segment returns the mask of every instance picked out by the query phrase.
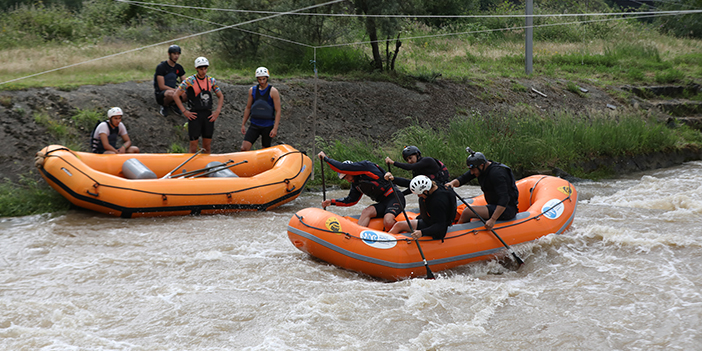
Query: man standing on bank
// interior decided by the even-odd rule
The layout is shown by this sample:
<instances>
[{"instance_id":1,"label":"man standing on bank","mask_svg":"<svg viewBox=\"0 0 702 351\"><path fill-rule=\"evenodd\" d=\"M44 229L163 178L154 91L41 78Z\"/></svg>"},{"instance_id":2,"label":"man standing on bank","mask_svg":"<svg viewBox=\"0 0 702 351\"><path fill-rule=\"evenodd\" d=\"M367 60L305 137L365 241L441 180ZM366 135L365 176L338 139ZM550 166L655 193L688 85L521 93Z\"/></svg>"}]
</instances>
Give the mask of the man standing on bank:
<instances>
[{"instance_id":1,"label":"man standing on bank","mask_svg":"<svg viewBox=\"0 0 702 351\"><path fill-rule=\"evenodd\" d=\"M241 151L246 151L250 150L254 142L261 136L262 148L266 148L271 146L272 138L276 137L281 116L281 111L280 96L278 90L269 84L270 75L268 69L264 67L258 67L255 73L258 85L250 88L248 93L247 104L244 112L241 131L245 135L241 147ZM246 122L250 119L250 127L246 130Z\"/></svg>"},{"instance_id":2,"label":"man standing on bank","mask_svg":"<svg viewBox=\"0 0 702 351\"><path fill-rule=\"evenodd\" d=\"M188 119L188 127L190 143L189 148L189 153L195 153L198 149L199 138L202 136L202 148L204 148L206 153L211 153L211 144L214 131L214 123L217 119L221 111L223 104L223 95L214 78L207 75L207 71L209 66L209 61L204 57L198 57L195 61L196 74L189 77L180 84L176 93L175 102L180 110ZM182 94L186 94L189 103L191 107L190 111L185 109L180 99ZM212 92L217 95L218 101L216 110L212 112L213 101Z\"/></svg>"},{"instance_id":3,"label":"man standing on bank","mask_svg":"<svg viewBox=\"0 0 702 351\"><path fill-rule=\"evenodd\" d=\"M178 84L184 80L185 72L184 68L177 62L181 54L181 48L177 45L171 45L168 49L168 60L161 62L156 68L154 79L155 97L157 102L160 106L160 114L166 118L168 112L167 107L171 106L175 110L174 99ZM182 102L186 102L186 97L182 96ZM177 109L176 112L181 113Z\"/></svg>"}]
</instances>

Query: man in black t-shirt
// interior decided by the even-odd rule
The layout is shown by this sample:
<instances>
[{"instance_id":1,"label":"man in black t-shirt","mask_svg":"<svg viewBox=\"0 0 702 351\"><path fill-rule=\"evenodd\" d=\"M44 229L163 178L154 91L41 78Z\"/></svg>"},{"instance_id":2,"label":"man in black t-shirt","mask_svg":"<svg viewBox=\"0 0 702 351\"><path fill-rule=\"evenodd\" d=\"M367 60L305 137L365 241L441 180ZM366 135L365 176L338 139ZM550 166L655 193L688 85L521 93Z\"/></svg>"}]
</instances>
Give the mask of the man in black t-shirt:
<instances>
[{"instance_id":1,"label":"man in black t-shirt","mask_svg":"<svg viewBox=\"0 0 702 351\"><path fill-rule=\"evenodd\" d=\"M154 76L154 85L156 101L160 106L160 112L164 117L168 114L166 107L173 105L176 89L179 83L183 81L185 74L185 70L177 61L181 54L181 48L177 45L171 45L168 50L169 59L160 63L156 68ZM185 96L181 97L182 102L185 102ZM179 113L181 111L174 109Z\"/></svg>"}]
</instances>

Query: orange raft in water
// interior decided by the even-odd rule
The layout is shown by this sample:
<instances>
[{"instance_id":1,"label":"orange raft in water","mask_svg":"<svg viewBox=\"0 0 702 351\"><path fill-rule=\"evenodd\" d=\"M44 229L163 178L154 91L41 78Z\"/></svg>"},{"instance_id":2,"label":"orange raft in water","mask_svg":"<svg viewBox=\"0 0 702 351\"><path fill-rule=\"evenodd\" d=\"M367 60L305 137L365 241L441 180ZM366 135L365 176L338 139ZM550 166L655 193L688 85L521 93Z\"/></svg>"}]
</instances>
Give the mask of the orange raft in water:
<instances>
[{"instance_id":1,"label":"orange raft in water","mask_svg":"<svg viewBox=\"0 0 702 351\"><path fill-rule=\"evenodd\" d=\"M318 208L308 208L297 212L289 221L288 236L295 247L310 255L343 268L391 281L422 276L426 274L423 260L417 247L408 233L392 234L382 231L382 219L373 219L367 228L359 226L356 219L349 217L342 217ZM513 220L496 222L494 230L508 246L531 241L552 233L559 234L568 229L573 220L577 203L577 192L573 185L564 179L550 176L537 175L518 180L517 185L519 192L519 213ZM479 221L451 225L444 240L434 240L430 237L422 237L419 241L422 250L432 272L453 268L473 261L490 259L506 249L500 240ZM465 200L471 206L486 205L483 195ZM469 210L460 202L456 219L463 210ZM408 217L413 218L418 214L407 212ZM396 220L406 220L401 213Z\"/></svg>"},{"instance_id":2,"label":"orange raft in water","mask_svg":"<svg viewBox=\"0 0 702 351\"><path fill-rule=\"evenodd\" d=\"M45 180L57 191L75 205L88 209L125 218L151 216L164 216L198 214L213 214L247 210L268 210L295 199L304 188L311 174L312 163L308 156L288 145L280 145L260 150L225 154L131 154L105 155L72 151L60 145L51 145L37 153L36 164ZM183 166L168 177L163 178L184 162Z\"/></svg>"}]
</instances>

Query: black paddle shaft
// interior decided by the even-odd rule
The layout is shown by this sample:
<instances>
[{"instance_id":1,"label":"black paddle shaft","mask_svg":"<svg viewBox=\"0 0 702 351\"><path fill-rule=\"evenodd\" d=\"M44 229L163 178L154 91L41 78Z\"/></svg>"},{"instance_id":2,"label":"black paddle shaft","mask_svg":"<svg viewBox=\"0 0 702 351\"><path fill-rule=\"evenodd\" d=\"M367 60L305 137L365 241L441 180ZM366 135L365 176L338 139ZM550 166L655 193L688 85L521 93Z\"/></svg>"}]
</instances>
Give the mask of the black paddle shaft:
<instances>
[{"instance_id":1,"label":"black paddle shaft","mask_svg":"<svg viewBox=\"0 0 702 351\"><path fill-rule=\"evenodd\" d=\"M492 229L489 229L511 253L520 266L524 264L523 259L519 258L513 249ZM486 221L469 205L467 203L464 199L455 192L452 187L450 187L455 196L463 202L467 207L469 209L476 215L485 226L487 226Z\"/></svg>"},{"instance_id":2,"label":"black paddle shaft","mask_svg":"<svg viewBox=\"0 0 702 351\"><path fill-rule=\"evenodd\" d=\"M424 264L426 268L427 274L426 279L436 279L432 272L425 257L420 245L418 239L414 239ZM399 205L402 206L402 204L398 194L398 190L396 186L390 181L390 183L393 189L393 192ZM411 223L403 206L402 211L405 218L407 222L409 228L410 234L414 231L412 227ZM390 167L389 163L387 167Z\"/></svg>"},{"instance_id":3,"label":"black paddle shaft","mask_svg":"<svg viewBox=\"0 0 702 351\"><path fill-rule=\"evenodd\" d=\"M323 197L323 201L326 201L326 188L325 183L324 166L324 162L322 158L320 158L320 163L321 173L322 183ZM326 207L323 206L323 209L326 210Z\"/></svg>"}]
</instances>

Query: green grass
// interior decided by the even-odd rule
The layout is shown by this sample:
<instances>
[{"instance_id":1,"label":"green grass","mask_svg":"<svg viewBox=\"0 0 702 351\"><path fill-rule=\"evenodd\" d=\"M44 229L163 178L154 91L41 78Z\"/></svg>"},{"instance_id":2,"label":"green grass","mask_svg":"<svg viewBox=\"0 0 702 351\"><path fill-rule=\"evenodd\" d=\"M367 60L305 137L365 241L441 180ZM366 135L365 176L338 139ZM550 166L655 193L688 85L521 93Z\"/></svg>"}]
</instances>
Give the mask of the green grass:
<instances>
[{"instance_id":1,"label":"green grass","mask_svg":"<svg viewBox=\"0 0 702 351\"><path fill-rule=\"evenodd\" d=\"M601 174L597 173L585 174L577 167L580 161L600 156L616 156L641 154L674 149L690 144L702 145L702 133L684 126L672 130L660 122L630 113L625 113L615 117L605 114L575 115L563 112L548 116L526 108L522 111L503 114L496 113L484 115L478 113L455 117L444 130L414 124L397 132L391 141L383 145L352 139L345 141L326 142L318 139L318 147L336 160L369 160L384 166L384 158L388 156L395 160L401 160L401 149L407 145L415 145L421 150L423 155L437 158L446 164L452 176L455 177L465 172L466 145L474 150L483 152L489 158L506 164L518 171L551 169L557 167L583 178L598 178L609 174L605 171ZM327 180L334 184L339 182L333 175L325 174ZM409 172L398 170L404 176L410 176Z\"/></svg>"},{"instance_id":2,"label":"green grass","mask_svg":"<svg viewBox=\"0 0 702 351\"><path fill-rule=\"evenodd\" d=\"M67 211L71 206L70 202L63 197L45 183L33 180L29 177L21 177L17 184L6 179L0 185L0 217L6 217L23 216L51 212Z\"/></svg>"}]
</instances>

